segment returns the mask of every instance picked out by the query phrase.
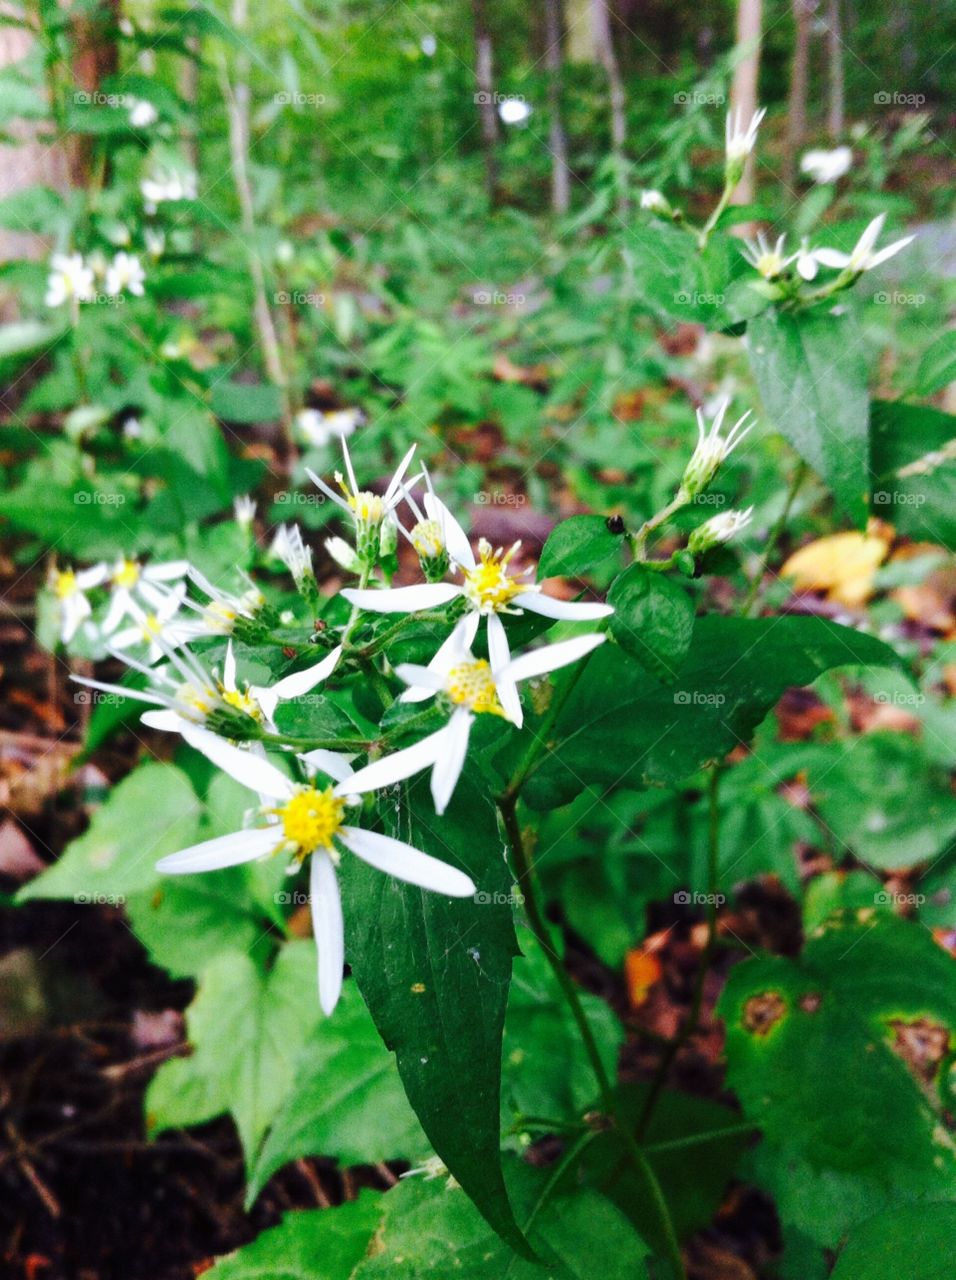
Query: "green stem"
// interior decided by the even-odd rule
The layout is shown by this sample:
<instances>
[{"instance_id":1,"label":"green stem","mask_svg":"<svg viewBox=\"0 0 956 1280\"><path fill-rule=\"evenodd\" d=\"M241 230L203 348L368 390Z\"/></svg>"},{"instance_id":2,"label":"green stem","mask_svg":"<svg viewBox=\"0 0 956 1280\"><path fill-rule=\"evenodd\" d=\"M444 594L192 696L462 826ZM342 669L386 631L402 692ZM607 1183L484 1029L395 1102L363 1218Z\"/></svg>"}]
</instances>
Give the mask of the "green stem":
<instances>
[{"instance_id":1,"label":"green stem","mask_svg":"<svg viewBox=\"0 0 956 1280\"><path fill-rule=\"evenodd\" d=\"M264 733L257 740L269 744L294 748L297 751L323 749L338 751L360 751L367 752L371 744L367 739L327 737L323 738L295 737L282 734Z\"/></svg>"},{"instance_id":2,"label":"green stem","mask_svg":"<svg viewBox=\"0 0 956 1280\"><path fill-rule=\"evenodd\" d=\"M651 533L667 520L673 514L687 504L687 499L679 492L668 504L645 522L637 532L630 535L635 558L640 561L645 561L647 557L647 541Z\"/></svg>"},{"instance_id":3,"label":"green stem","mask_svg":"<svg viewBox=\"0 0 956 1280\"><path fill-rule=\"evenodd\" d=\"M698 234L698 247L701 251L706 248L710 236L715 228L720 217L729 204L737 183L731 184L725 183L724 189L718 202L704 226Z\"/></svg>"},{"instance_id":4,"label":"green stem","mask_svg":"<svg viewBox=\"0 0 956 1280\"><path fill-rule=\"evenodd\" d=\"M646 1155L652 1155L660 1153L683 1150L735 1135L753 1133L758 1129L756 1125L750 1122L742 1122L737 1124L710 1131L689 1135L684 1137L645 1145L642 1149Z\"/></svg>"},{"instance_id":5,"label":"green stem","mask_svg":"<svg viewBox=\"0 0 956 1280\"><path fill-rule=\"evenodd\" d=\"M759 566L750 584L747 595L740 607L740 616L747 617L757 597L765 573L789 519L795 499L808 473L808 466L800 459L791 479L784 506L767 539Z\"/></svg>"}]
</instances>

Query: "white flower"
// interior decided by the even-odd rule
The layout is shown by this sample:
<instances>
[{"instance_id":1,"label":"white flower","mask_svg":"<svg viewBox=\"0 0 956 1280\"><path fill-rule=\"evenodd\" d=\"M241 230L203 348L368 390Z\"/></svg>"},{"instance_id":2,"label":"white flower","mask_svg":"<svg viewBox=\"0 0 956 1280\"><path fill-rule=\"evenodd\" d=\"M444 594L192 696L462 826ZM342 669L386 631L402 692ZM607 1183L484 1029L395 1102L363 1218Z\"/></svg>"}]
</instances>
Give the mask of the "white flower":
<instances>
[{"instance_id":1,"label":"white flower","mask_svg":"<svg viewBox=\"0 0 956 1280\"><path fill-rule=\"evenodd\" d=\"M247 531L251 528L257 511L257 502L248 494L234 497L233 503L234 519L243 531Z\"/></svg>"},{"instance_id":2,"label":"white flower","mask_svg":"<svg viewBox=\"0 0 956 1280\"><path fill-rule=\"evenodd\" d=\"M298 587L309 578L314 576L312 566L312 550L304 544L301 531L297 525L280 525L274 537L271 547L271 553L287 567Z\"/></svg>"},{"instance_id":3,"label":"white flower","mask_svg":"<svg viewBox=\"0 0 956 1280\"><path fill-rule=\"evenodd\" d=\"M755 113L745 128L742 113L738 110L728 111L725 129L726 138L725 151L728 164L740 165L753 151L756 141L758 129L766 113L766 109L762 108Z\"/></svg>"},{"instance_id":4,"label":"white flower","mask_svg":"<svg viewBox=\"0 0 956 1280\"><path fill-rule=\"evenodd\" d=\"M344 960L344 926L336 872L343 847L375 868L406 882L450 897L469 897L477 890L472 880L463 872L401 841L344 823L346 803L333 786L319 787L314 774L315 769L345 786L351 770L343 758L327 751L313 752L300 758L313 775L307 783L295 783L266 760L219 740L214 749L218 766L249 788L272 801L259 810L254 827L211 839L159 860L157 870L169 874L209 871L242 864L276 854L291 859L296 867L310 857L310 894L313 926L318 952L318 980L320 1004L327 1017L334 1009L341 991Z\"/></svg>"},{"instance_id":5,"label":"white flower","mask_svg":"<svg viewBox=\"0 0 956 1280\"><path fill-rule=\"evenodd\" d=\"M303 409L295 417L295 427L302 441L314 447L323 447L335 439L343 439L351 435L364 420L362 410L355 408L325 412L314 409Z\"/></svg>"},{"instance_id":6,"label":"white flower","mask_svg":"<svg viewBox=\"0 0 956 1280\"><path fill-rule=\"evenodd\" d=\"M820 185L835 182L845 175L852 168L853 152L849 146L843 145L831 150L817 149L807 151L801 158L800 169Z\"/></svg>"},{"instance_id":7,"label":"white flower","mask_svg":"<svg viewBox=\"0 0 956 1280\"><path fill-rule=\"evenodd\" d=\"M193 171L174 171L158 170L140 182L140 188L148 212L153 213L159 204L187 199L195 199L197 194L197 177Z\"/></svg>"},{"instance_id":8,"label":"white flower","mask_svg":"<svg viewBox=\"0 0 956 1280\"><path fill-rule=\"evenodd\" d=\"M431 57L437 52L437 42L436 37L432 34L426 34L421 38L420 45L421 50L426 56Z\"/></svg>"},{"instance_id":9,"label":"white flower","mask_svg":"<svg viewBox=\"0 0 956 1280\"><path fill-rule=\"evenodd\" d=\"M141 438L143 433L142 423L134 416L124 420L122 428L122 433L125 440L132 441L137 440Z\"/></svg>"},{"instance_id":10,"label":"white flower","mask_svg":"<svg viewBox=\"0 0 956 1280\"><path fill-rule=\"evenodd\" d=\"M479 540L477 561L466 535L452 514L432 492L424 496L425 508L429 516L441 529L453 567L463 578L462 584L431 582L415 586L381 589L344 589L342 595L352 604L373 612L402 613L441 607L456 599L463 599L469 609L464 620L465 647L470 648L476 636L481 618L486 618L489 653L495 670L504 669L510 658L507 636L499 615L503 613L519 614L527 610L552 619L576 621L591 621L611 615L614 609L605 604L562 601L544 594L540 585L525 582L508 572L509 561L520 547L520 541L507 550L494 550L486 540ZM446 649L454 647L454 631L440 649L434 661L443 662Z\"/></svg>"},{"instance_id":11,"label":"white flower","mask_svg":"<svg viewBox=\"0 0 956 1280\"><path fill-rule=\"evenodd\" d=\"M873 269L896 254L915 239L914 235L907 236L874 253L874 247L881 231L886 215L880 214L870 222L862 234L853 250L848 254L834 249L820 248L813 252L817 261L828 267L847 270L854 274Z\"/></svg>"},{"instance_id":12,"label":"white flower","mask_svg":"<svg viewBox=\"0 0 956 1280\"><path fill-rule=\"evenodd\" d=\"M333 560L348 572L355 573L359 572L361 568L361 563L353 547L341 537L334 536L325 540L325 546L328 553Z\"/></svg>"},{"instance_id":13,"label":"white flower","mask_svg":"<svg viewBox=\"0 0 956 1280\"><path fill-rule=\"evenodd\" d=\"M356 553L364 565L372 566L378 560L384 536L383 525L394 525L394 509L402 500L405 494L402 482L417 446L412 445L393 474L382 496L368 490L359 490L346 440L342 438L342 447L347 475L347 482L340 472L334 474L341 493L337 493L307 467L307 474L327 498L348 514L354 524Z\"/></svg>"},{"instance_id":14,"label":"white flower","mask_svg":"<svg viewBox=\"0 0 956 1280\"><path fill-rule=\"evenodd\" d=\"M524 123L530 116L533 110L530 104L520 98L505 98L498 104L498 113L503 123L511 125Z\"/></svg>"},{"instance_id":15,"label":"white flower","mask_svg":"<svg viewBox=\"0 0 956 1280\"><path fill-rule=\"evenodd\" d=\"M672 212L669 203L666 198L660 191L653 189L646 189L641 192L640 201L641 209L668 216Z\"/></svg>"},{"instance_id":16,"label":"white flower","mask_svg":"<svg viewBox=\"0 0 956 1280\"><path fill-rule=\"evenodd\" d=\"M81 254L54 254L51 259L45 303L49 307L58 307L68 300L87 301L95 297L94 273L91 267L85 264Z\"/></svg>"},{"instance_id":17,"label":"white flower","mask_svg":"<svg viewBox=\"0 0 956 1280\"><path fill-rule=\"evenodd\" d=\"M753 423L741 429L751 416L750 410L741 416L725 436L721 436L721 429L730 401L729 396L719 407L709 429L703 411L697 409L698 442L683 475L679 492L685 502L696 497L710 484L721 465L752 429Z\"/></svg>"},{"instance_id":18,"label":"white flower","mask_svg":"<svg viewBox=\"0 0 956 1280\"><path fill-rule=\"evenodd\" d=\"M164 231L156 228L146 227L143 233L145 247L150 257L155 260L161 257L165 250L166 239Z\"/></svg>"},{"instance_id":19,"label":"white flower","mask_svg":"<svg viewBox=\"0 0 956 1280\"><path fill-rule=\"evenodd\" d=\"M248 589L240 596L213 585L195 566L188 566L188 576L210 600L204 605L188 599L183 602L201 615L205 635L231 635L238 619L253 620L266 603L262 594L250 579Z\"/></svg>"},{"instance_id":20,"label":"white flower","mask_svg":"<svg viewBox=\"0 0 956 1280\"><path fill-rule=\"evenodd\" d=\"M720 544L727 543L743 530L751 521L753 509L752 505L744 511L732 510L715 515L692 532L688 541L688 548L693 554L698 555Z\"/></svg>"},{"instance_id":21,"label":"white flower","mask_svg":"<svg viewBox=\"0 0 956 1280\"><path fill-rule=\"evenodd\" d=\"M780 235L772 248L762 232L757 235L756 241L748 241L742 251L745 258L759 273L765 279L772 280L781 275L793 258L786 258L784 254L785 235Z\"/></svg>"},{"instance_id":22,"label":"white flower","mask_svg":"<svg viewBox=\"0 0 956 1280\"><path fill-rule=\"evenodd\" d=\"M58 570L54 568L51 572L48 584L56 599L59 613L61 642L66 645L72 640L81 624L90 616L92 610L85 593L103 583L109 574L105 563L100 563L78 573L71 569Z\"/></svg>"},{"instance_id":23,"label":"white flower","mask_svg":"<svg viewBox=\"0 0 956 1280\"><path fill-rule=\"evenodd\" d=\"M798 274L806 281L811 281L816 277L818 270L816 251L810 249L807 238L803 238L798 252L795 258Z\"/></svg>"},{"instance_id":24,"label":"white flower","mask_svg":"<svg viewBox=\"0 0 956 1280\"><path fill-rule=\"evenodd\" d=\"M112 589L110 605L102 626L103 633L110 636L125 617L134 615L134 593L141 590L148 584L168 583L182 580L189 570L189 561L181 560L144 565L133 559L121 556L110 571Z\"/></svg>"},{"instance_id":25,"label":"white flower","mask_svg":"<svg viewBox=\"0 0 956 1280\"><path fill-rule=\"evenodd\" d=\"M155 106L147 100L133 99L129 113L129 122L134 128L141 129L147 128L158 120L158 112Z\"/></svg>"},{"instance_id":26,"label":"white flower","mask_svg":"<svg viewBox=\"0 0 956 1280\"><path fill-rule=\"evenodd\" d=\"M110 649L119 652L144 645L148 646L147 660L150 664L160 661L171 649L183 644L198 633L200 628L198 623L184 623L179 617L186 591L186 584L181 582L172 590L163 592L144 583L140 588L140 596L148 604L148 611L130 596L127 609L133 620L132 625L116 632L112 637Z\"/></svg>"},{"instance_id":27,"label":"white flower","mask_svg":"<svg viewBox=\"0 0 956 1280\"><path fill-rule=\"evenodd\" d=\"M106 272L104 286L106 294L117 295L126 290L135 295L142 296L144 292L145 273L138 256L120 252L115 255Z\"/></svg>"},{"instance_id":28,"label":"white flower","mask_svg":"<svg viewBox=\"0 0 956 1280\"><path fill-rule=\"evenodd\" d=\"M521 681L551 672L580 659L605 641L604 635L595 633L545 646L513 658L497 667L471 654L467 619L463 619L428 667L401 664L396 672L410 687L402 699L411 701L442 694L452 706L447 725L413 745L376 761L355 773L337 790L355 794L378 790L431 767L431 790L437 814L444 814L464 766L471 729L476 715L489 714L505 718L520 728L524 720L517 685Z\"/></svg>"}]
</instances>

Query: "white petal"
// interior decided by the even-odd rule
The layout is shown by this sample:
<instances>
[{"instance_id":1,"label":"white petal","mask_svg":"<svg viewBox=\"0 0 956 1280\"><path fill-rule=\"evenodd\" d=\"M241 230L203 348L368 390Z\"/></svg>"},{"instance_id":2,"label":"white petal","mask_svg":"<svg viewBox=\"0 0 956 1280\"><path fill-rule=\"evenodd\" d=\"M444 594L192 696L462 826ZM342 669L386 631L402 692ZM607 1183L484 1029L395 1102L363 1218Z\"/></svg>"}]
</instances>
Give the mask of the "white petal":
<instances>
[{"instance_id":1,"label":"white petal","mask_svg":"<svg viewBox=\"0 0 956 1280\"><path fill-rule=\"evenodd\" d=\"M267 797L286 800L294 793L293 783L271 763L226 741L207 729L197 726L190 726L182 730L182 738L223 771L251 790Z\"/></svg>"},{"instance_id":2,"label":"white petal","mask_svg":"<svg viewBox=\"0 0 956 1280\"><path fill-rule=\"evenodd\" d=\"M548 618L560 620L596 620L610 615L614 612L613 607L600 603L563 601L539 592L528 592L517 597L516 604L522 608Z\"/></svg>"},{"instance_id":3,"label":"white petal","mask_svg":"<svg viewBox=\"0 0 956 1280\"><path fill-rule=\"evenodd\" d=\"M146 711L140 718L140 722L148 727L167 732L182 732L184 728L190 727L190 722L173 710Z\"/></svg>"},{"instance_id":4,"label":"white petal","mask_svg":"<svg viewBox=\"0 0 956 1280\"><path fill-rule=\"evenodd\" d=\"M371 589L345 589L340 593L349 603L369 611L386 613L403 612L412 612L438 607L449 602L460 594L460 588L453 584L435 583L377 590Z\"/></svg>"},{"instance_id":5,"label":"white petal","mask_svg":"<svg viewBox=\"0 0 956 1280\"><path fill-rule=\"evenodd\" d=\"M81 591L86 591L102 584L109 576L109 567L102 562L76 574L76 586Z\"/></svg>"},{"instance_id":6,"label":"white petal","mask_svg":"<svg viewBox=\"0 0 956 1280\"><path fill-rule=\"evenodd\" d=\"M386 508L390 508L395 504L395 500L401 496L401 488L402 480L417 449L417 444L413 444L409 449L390 480L383 498Z\"/></svg>"},{"instance_id":7,"label":"white petal","mask_svg":"<svg viewBox=\"0 0 956 1280\"><path fill-rule=\"evenodd\" d=\"M319 488L326 497L351 516L353 514L351 508L346 500L327 485L324 480L309 468L306 468L306 472L315 485Z\"/></svg>"},{"instance_id":8,"label":"white petal","mask_svg":"<svg viewBox=\"0 0 956 1280\"><path fill-rule=\"evenodd\" d=\"M341 655L341 646L336 646L318 663L308 668L285 677L269 688L260 692L259 700L262 705L262 692L271 696L273 708L277 699L289 699L301 696L307 693L332 674Z\"/></svg>"},{"instance_id":9,"label":"white petal","mask_svg":"<svg viewBox=\"0 0 956 1280\"><path fill-rule=\"evenodd\" d=\"M310 772L319 770L336 781L342 781L352 776L353 772L352 768L346 757L339 753L327 749L319 748L302 754L298 757L306 764Z\"/></svg>"},{"instance_id":10,"label":"white petal","mask_svg":"<svg viewBox=\"0 0 956 1280\"><path fill-rule=\"evenodd\" d=\"M236 677L237 671L232 639L230 638L227 644L227 647L223 670L223 686L227 692L235 692L237 687L236 684Z\"/></svg>"},{"instance_id":11,"label":"white petal","mask_svg":"<svg viewBox=\"0 0 956 1280\"><path fill-rule=\"evenodd\" d=\"M442 815L449 804L462 771L467 754L471 728L474 718L468 710L460 709L454 712L444 733L442 753L437 760L431 776L431 791L437 814Z\"/></svg>"},{"instance_id":12,"label":"white petal","mask_svg":"<svg viewBox=\"0 0 956 1280\"><path fill-rule=\"evenodd\" d=\"M157 870L165 874L180 874L215 870L250 862L270 852L278 844L276 828L257 828L230 833L198 844L159 860L156 865Z\"/></svg>"},{"instance_id":13,"label":"white petal","mask_svg":"<svg viewBox=\"0 0 956 1280\"><path fill-rule=\"evenodd\" d=\"M154 581L166 581L181 578L186 575L190 567L190 562L186 560L178 560L159 564L149 565L143 570L143 578Z\"/></svg>"},{"instance_id":14,"label":"white petal","mask_svg":"<svg viewBox=\"0 0 956 1280\"><path fill-rule=\"evenodd\" d=\"M335 869L329 856L320 850L314 853L311 860L310 877L311 912L318 959L318 984L320 1005L325 1015L330 1017L338 1001L342 989L344 960L344 929L340 896Z\"/></svg>"},{"instance_id":15,"label":"white petal","mask_svg":"<svg viewBox=\"0 0 956 1280\"><path fill-rule=\"evenodd\" d=\"M446 863L422 852L403 842L384 835L349 826L340 828L340 838L355 854L374 867L401 880L448 896L461 897L471 896L475 891L475 885L467 875Z\"/></svg>"},{"instance_id":16,"label":"white petal","mask_svg":"<svg viewBox=\"0 0 956 1280\"><path fill-rule=\"evenodd\" d=\"M113 591L108 609L101 626L102 631L104 635L111 635L129 611L132 602L129 592L121 587Z\"/></svg>"},{"instance_id":17,"label":"white petal","mask_svg":"<svg viewBox=\"0 0 956 1280\"><path fill-rule=\"evenodd\" d=\"M427 492L423 499L428 516L439 524L442 529L448 551L452 559L465 568L472 569L477 565L469 540L462 527L445 504L433 492Z\"/></svg>"},{"instance_id":18,"label":"white petal","mask_svg":"<svg viewBox=\"0 0 956 1280\"><path fill-rule=\"evenodd\" d=\"M867 257L875 244L882 230L886 215L885 213L881 213L871 220L861 235L854 250L854 255L863 258Z\"/></svg>"},{"instance_id":19,"label":"white petal","mask_svg":"<svg viewBox=\"0 0 956 1280\"><path fill-rule=\"evenodd\" d=\"M605 641L606 637L602 634L594 633L552 644L523 654L514 659L502 674L515 682L542 675L574 662L589 653Z\"/></svg>"},{"instance_id":20,"label":"white petal","mask_svg":"<svg viewBox=\"0 0 956 1280\"><path fill-rule=\"evenodd\" d=\"M390 754L362 768L344 780L336 789L337 795L352 794L361 794L380 789L410 777L435 764L446 749L447 725L441 729L409 747Z\"/></svg>"},{"instance_id":21,"label":"white petal","mask_svg":"<svg viewBox=\"0 0 956 1280\"><path fill-rule=\"evenodd\" d=\"M460 620L429 662L427 671L431 673L431 678L416 678L409 682L418 686L406 690L400 697L400 701L407 702L423 701L444 687L446 674L468 654L476 636L480 621L480 614L471 610ZM402 666L409 673L418 673L423 670L410 664L403 664L397 670L402 679L407 679L406 675L402 675Z\"/></svg>"},{"instance_id":22,"label":"white petal","mask_svg":"<svg viewBox=\"0 0 956 1280\"><path fill-rule=\"evenodd\" d=\"M910 235L899 240L875 253L871 254L868 265L869 269L874 268L893 256L909 244L916 238L915 235Z\"/></svg>"},{"instance_id":23,"label":"white petal","mask_svg":"<svg viewBox=\"0 0 956 1280\"><path fill-rule=\"evenodd\" d=\"M99 681L74 675L69 678L74 682L98 690L114 694L137 701L165 708L169 705L167 699L149 692L133 689L117 684Z\"/></svg>"},{"instance_id":24,"label":"white petal","mask_svg":"<svg viewBox=\"0 0 956 1280\"><path fill-rule=\"evenodd\" d=\"M514 679L507 670L511 657L507 637L503 623L497 614L489 614L487 622L488 645L490 662L497 689L499 699L508 719L520 728L523 722L523 715L518 691Z\"/></svg>"},{"instance_id":25,"label":"white petal","mask_svg":"<svg viewBox=\"0 0 956 1280\"><path fill-rule=\"evenodd\" d=\"M418 701L444 689L444 678L429 667L423 667L417 664L401 663L395 669L396 673L410 688L401 696L400 701Z\"/></svg>"},{"instance_id":26,"label":"white petal","mask_svg":"<svg viewBox=\"0 0 956 1280\"><path fill-rule=\"evenodd\" d=\"M850 255L837 250L823 247L814 251L814 255L817 261L825 266L836 269L843 269L850 263Z\"/></svg>"}]
</instances>

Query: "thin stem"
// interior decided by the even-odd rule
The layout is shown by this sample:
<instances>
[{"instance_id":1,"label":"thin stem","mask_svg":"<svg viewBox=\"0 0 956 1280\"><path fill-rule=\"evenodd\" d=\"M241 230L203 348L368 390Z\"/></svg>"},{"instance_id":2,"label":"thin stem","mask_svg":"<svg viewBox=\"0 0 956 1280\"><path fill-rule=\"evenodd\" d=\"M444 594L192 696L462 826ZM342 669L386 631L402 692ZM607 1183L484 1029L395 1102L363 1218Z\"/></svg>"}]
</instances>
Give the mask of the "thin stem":
<instances>
[{"instance_id":1,"label":"thin stem","mask_svg":"<svg viewBox=\"0 0 956 1280\"><path fill-rule=\"evenodd\" d=\"M724 189L718 202L704 226L698 234L698 247L701 251L706 248L710 236L715 228L720 217L728 206L737 184L725 183Z\"/></svg>"},{"instance_id":2,"label":"thin stem","mask_svg":"<svg viewBox=\"0 0 956 1280\"><path fill-rule=\"evenodd\" d=\"M808 473L808 467L801 459L791 479L784 506L767 539L758 569L751 582L746 596L739 610L740 616L747 617L757 597L766 570L789 520L792 508L798 493Z\"/></svg>"},{"instance_id":3,"label":"thin stem","mask_svg":"<svg viewBox=\"0 0 956 1280\"><path fill-rule=\"evenodd\" d=\"M635 558L640 561L645 561L647 557L647 541L651 533L667 520L670 516L687 504L687 499L679 492L668 504L645 522L637 532L630 535Z\"/></svg>"},{"instance_id":4,"label":"thin stem","mask_svg":"<svg viewBox=\"0 0 956 1280\"><path fill-rule=\"evenodd\" d=\"M336 751L368 751L370 744L368 740L360 738L320 737L296 737L283 734L263 733L257 740L268 744L291 747L298 751L324 749Z\"/></svg>"},{"instance_id":5,"label":"thin stem","mask_svg":"<svg viewBox=\"0 0 956 1280\"><path fill-rule=\"evenodd\" d=\"M713 1130L655 1143L646 1144L643 1148L644 1154L649 1155L687 1149L735 1135L756 1132L757 1126L751 1122L741 1122L741 1123Z\"/></svg>"}]
</instances>

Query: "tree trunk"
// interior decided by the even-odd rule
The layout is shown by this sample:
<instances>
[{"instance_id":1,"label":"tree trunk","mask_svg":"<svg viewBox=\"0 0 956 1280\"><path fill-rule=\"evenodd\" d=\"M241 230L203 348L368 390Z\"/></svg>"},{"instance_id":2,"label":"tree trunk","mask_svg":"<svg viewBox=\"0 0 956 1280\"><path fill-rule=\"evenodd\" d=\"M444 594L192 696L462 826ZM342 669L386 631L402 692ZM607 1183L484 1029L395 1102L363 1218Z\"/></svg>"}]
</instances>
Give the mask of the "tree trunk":
<instances>
[{"instance_id":1,"label":"tree trunk","mask_svg":"<svg viewBox=\"0 0 956 1280\"><path fill-rule=\"evenodd\" d=\"M828 128L831 139L835 141L841 138L845 127L843 47L841 25L840 0L828 0L827 36L828 52L828 86L829 90L828 111Z\"/></svg>"},{"instance_id":2,"label":"tree trunk","mask_svg":"<svg viewBox=\"0 0 956 1280\"><path fill-rule=\"evenodd\" d=\"M787 144L785 158L785 181L792 186L795 180L798 151L805 141L806 133L811 20L815 5L814 0L793 0L793 12L795 31L788 110Z\"/></svg>"},{"instance_id":3,"label":"tree trunk","mask_svg":"<svg viewBox=\"0 0 956 1280\"><path fill-rule=\"evenodd\" d=\"M745 46L750 50L735 68L731 93L731 109L740 113L745 122L749 121L757 109L762 21L762 0L738 0L736 32L736 47ZM732 204L747 204L753 202L755 185L755 158L752 153L747 160L742 178L732 198Z\"/></svg>"},{"instance_id":4,"label":"tree trunk","mask_svg":"<svg viewBox=\"0 0 956 1280\"><path fill-rule=\"evenodd\" d=\"M487 20L486 0L471 0L474 26L476 95L475 100L478 107L485 167L486 187L489 203L493 207L497 204L499 195L496 147L498 136L498 122L495 98L493 63L493 44Z\"/></svg>"},{"instance_id":5,"label":"tree trunk","mask_svg":"<svg viewBox=\"0 0 956 1280\"><path fill-rule=\"evenodd\" d=\"M548 76L549 132L549 147L552 157L552 209L559 214L566 213L570 205L570 177L567 140L561 113L563 54L562 44L563 36L562 0L545 0L545 37L546 43L545 60Z\"/></svg>"},{"instance_id":6,"label":"tree trunk","mask_svg":"<svg viewBox=\"0 0 956 1280\"><path fill-rule=\"evenodd\" d=\"M610 113L612 151L616 155L622 154L626 140L626 95L614 47L608 4L608 0L592 0L591 7L593 36L596 55L604 70L608 85Z\"/></svg>"}]
</instances>

